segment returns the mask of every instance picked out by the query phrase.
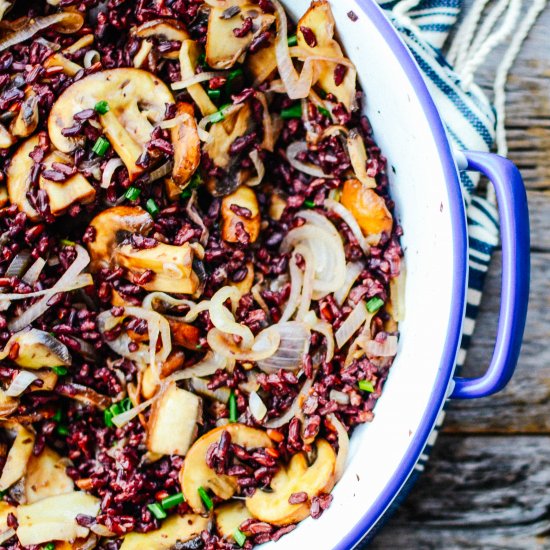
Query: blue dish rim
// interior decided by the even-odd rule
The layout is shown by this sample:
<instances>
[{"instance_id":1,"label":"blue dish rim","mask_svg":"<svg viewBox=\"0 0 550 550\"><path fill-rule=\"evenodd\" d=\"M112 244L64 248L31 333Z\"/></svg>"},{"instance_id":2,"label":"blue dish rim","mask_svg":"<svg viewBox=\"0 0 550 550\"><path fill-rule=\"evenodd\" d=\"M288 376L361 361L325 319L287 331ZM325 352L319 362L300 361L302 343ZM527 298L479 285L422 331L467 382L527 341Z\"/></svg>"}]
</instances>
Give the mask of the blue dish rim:
<instances>
[{"instance_id":1,"label":"blue dish rim","mask_svg":"<svg viewBox=\"0 0 550 550\"><path fill-rule=\"evenodd\" d=\"M334 550L348 550L358 544L373 528L399 494L414 469L433 429L440 411L444 405L454 369L461 338L465 304L467 280L467 229L463 199L457 169L444 127L436 107L416 63L411 54L389 21L374 0L356 0L357 4L365 15L380 29L392 51L404 70L415 91L433 134L446 180L453 236L454 272L452 286L452 309L448 325L448 330L439 369L440 373L434 386L425 412L418 429L411 443L394 474L375 502L356 524L350 532L346 534Z\"/></svg>"}]
</instances>

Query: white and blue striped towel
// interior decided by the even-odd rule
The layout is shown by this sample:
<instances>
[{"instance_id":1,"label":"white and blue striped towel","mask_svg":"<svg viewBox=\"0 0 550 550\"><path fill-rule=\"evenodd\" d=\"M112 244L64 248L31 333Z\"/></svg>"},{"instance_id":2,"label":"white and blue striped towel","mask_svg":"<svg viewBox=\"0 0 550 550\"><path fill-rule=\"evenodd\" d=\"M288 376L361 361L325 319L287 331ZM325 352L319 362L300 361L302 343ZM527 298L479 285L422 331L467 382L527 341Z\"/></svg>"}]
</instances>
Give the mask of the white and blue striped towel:
<instances>
[{"instance_id":1,"label":"white and blue striped towel","mask_svg":"<svg viewBox=\"0 0 550 550\"><path fill-rule=\"evenodd\" d=\"M466 92L461 85L460 78L446 61L442 48L451 30L457 21L461 7L461 0L422 0L416 4L413 0L394 0L380 4L417 61L447 130L452 145L457 149L488 151L492 148L495 137L495 119L494 110L482 91L474 83ZM493 251L499 240L498 213L494 205L477 191L478 177L461 172L461 182L467 213L469 240L469 283L466 314L460 352L456 363L459 369L464 363L474 328L484 283ZM414 472L402 492L393 504L386 517L400 504L422 471L443 420L443 412ZM414 8L402 9L413 4ZM384 517L378 526L384 523Z\"/></svg>"}]
</instances>

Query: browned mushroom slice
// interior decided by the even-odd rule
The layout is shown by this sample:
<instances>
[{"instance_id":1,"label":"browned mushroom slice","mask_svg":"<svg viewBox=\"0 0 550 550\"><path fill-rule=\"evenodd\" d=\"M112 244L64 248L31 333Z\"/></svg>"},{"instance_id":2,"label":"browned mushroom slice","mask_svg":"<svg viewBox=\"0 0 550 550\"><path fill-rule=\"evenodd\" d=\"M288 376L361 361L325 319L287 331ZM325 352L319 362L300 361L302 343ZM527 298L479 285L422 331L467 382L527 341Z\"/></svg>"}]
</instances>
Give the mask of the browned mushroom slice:
<instances>
[{"instance_id":1,"label":"browned mushroom slice","mask_svg":"<svg viewBox=\"0 0 550 550\"><path fill-rule=\"evenodd\" d=\"M25 94L25 98L21 105L19 112L16 117L12 122L10 126L10 131L11 135L21 138L29 137L37 128L39 122L38 97L30 87Z\"/></svg>"},{"instance_id":2,"label":"browned mushroom slice","mask_svg":"<svg viewBox=\"0 0 550 550\"><path fill-rule=\"evenodd\" d=\"M250 238L250 242L255 242L259 236L260 228L260 218L259 205L255 194L251 187L241 186L232 193L223 198L221 207L222 225L222 239L228 242L234 243L239 241L240 230L244 229Z\"/></svg>"},{"instance_id":3,"label":"browned mushroom slice","mask_svg":"<svg viewBox=\"0 0 550 550\"><path fill-rule=\"evenodd\" d=\"M198 396L185 390L178 388L175 382L171 382L154 404L152 409L147 428L147 438L146 442L148 450L155 453L170 455L175 454L184 456L196 438L198 430L198 422L202 420L202 401Z\"/></svg>"},{"instance_id":4,"label":"browned mushroom slice","mask_svg":"<svg viewBox=\"0 0 550 550\"><path fill-rule=\"evenodd\" d=\"M177 345L191 350L196 351L200 338L200 329L193 325L174 318L167 318L170 326L172 337L172 342Z\"/></svg>"},{"instance_id":5,"label":"browned mushroom slice","mask_svg":"<svg viewBox=\"0 0 550 550\"><path fill-rule=\"evenodd\" d=\"M331 491L335 482L334 471L336 460L336 455L329 443L324 440L317 440L317 456L314 463L309 466L305 454L301 453L294 455L286 468L281 468L275 475L271 483L271 492L257 490L252 497L246 498L246 505L251 515L257 519L276 525L286 525L301 521L309 515L311 500L314 496ZM290 504L289 499L293 493L307 493L307 500L298 504Z\"/></svg>"},{"instance_id":6,"label":"browned mushroom slice","mask_svg":"<svg viewBox=\"0 0 550 550\"><path fill-rule=\"evenodd\" d=\"M45 190L48 196L49 205L51 213L55 216L59 216L65 213L70 206L76 204L86 204L95 200L96 192L94 188L83 175L78 172L71 176L64 182L58 182L52 181L41 175L39 179L39 187ZM54 151L45 158L44 163L44 171L52 168L53 163L65 163L65 157Z\"/></svg>"},{"instance_id":7,"label":"browned mushroom slice","mask_svg":"<svg viewBox=\"0 0 550 550\"><path fill-rule=\"evenodd\" d=\"M34 328L27 331L22 331L15 336L12 342L12 346L17 344L18 350L14 360L21 367L36 369L45 367L64 366L69 366L72 361L71 356L67 347L49 333Z\"/></svg>"},{"instance_id":8,"label":"browned mushroom slice","mask_svg":"<svg viewBox=\"0 0 550 550\"><path fill-rule=\"evenodd\" d=\"M200 142L196 121L194 115L194 109L191 104L181 102L177 104L176 113L176 117L181 117L182 119L176 126L171 129L171 136L174 149L174 164L172 178L176 185L183 189L189 181L199 166L201 157Z\"/></svg>"},{"instance_id":9,"label":"browned mushroom slice","mask_svg":"<svg viewBox=\"0 0 550 550\"><path fill-rule=\"evenodd\" d=\"M81 491L45 498L33 503L19 506L17 511L18 527L16 532L20 543L24 546L38 545L52 540L73 541L78 538L85 538L89 533L89 529L80 525L77 521L77 517L81 515L88 516L95 518L100 508L100 500L91 495Z\"/></svg>"},{"instance_id":10,"label":"browned mushroom slice","mask_svg":"<svg viewBox=\"0 0 550 550\"><path fill-rule=\"evenodd\" d=\"M357 129L352 129L349 133L346 142L351 164L356 176L363 185L368 188L375 188L377 184L375 179L367 174L367 165L368 157L363 139Z\"/></svg>"},{"instance_id":11,"label":"browned mushroom slice","mask_svg":"<svg viewBox=\"0 0 550 550\"><path fill-rule=\"evenodd\" d=\"M73 116L82 110L94 108L98 101L107 101L110 110L100 117L100 121L111 144L128 169L131 181L144 170L135 163L144 150L153 129L153 125L158 123L164 119L166 105L174 102L173 95L165 84L153 74L139 69L129 68L118 68L95 73L75 82L64 91L52 107L48 122L48 129L51 141L57 149L63 152L70 152L78 146L78 139L64 137L62 130L74 124Z\"/></svg>"},{"instance_id":12,"label":"browned mushroom slice","mask_svg":"<svg viewBox=\"0 0 550 550\"><path fill-rule=\"evenodd\" d=\"M241 58L255 38L271 26L275 21L274 15L265 13L256 5L229 1L222 7L212 7L209 16L206 49L206 60L209 66L216 69L229 69ZM233 17L225 17L231 7L239 5L240 9ZM249 32L245 31L247 25L251 26Z\"/></svg>"},{"instance_id":13,"label":"browned mushroom slice","mask_svg":"<svg viewBox=\"0 0 550 550\"><path fill-rule=\"evenodd\" d=\"M163 522L160 529L146 533L140 533L132 532L125 536L120 550L142 550L146 549L167 550L180 547L185 548L184 544L198 537L202 531L207 529L209 522L209 518L194 514L187 514L180 516L176 514L170 517Z\"/></svg>"},{"instance_id":14,"label":"browned mushroom slice","mask_svg":"<svg viewBox=\"0 0 550 550\"><path fill-rule=\"evenodd\" d=\"M0 491L6 490L24 476L28 462L31 456L35 440L35 434L20 424L16 424L12 426L7 425L15 430L15 438L10 449L0 477Z\"/></svg>"},{"instance_id":15,"label":"browned mushroom slice","mask_svg":"<svg viewBox=\"0 0 550 550\"><path fill-rule=\"evenodd\" d=\"M277 70L277 62L274 43L265 48L262 48L256 52L247 56L246 65L251 75L254 80L255 84L260 84L269 79Z\"/></svg>"},{"instance_id":16,"label":"browned mushroom slice","mask_svg":"<svg viewBox=\"0 0 550 550\"><path fill-rule=\"evenodd\" d=\"M2 208L8 203L9 199L8 193L6 187L2 185L1 187L0 185L0 208Z\"/></svg>"},{"instance_id":17,"label":"browned mushroom slice","mask_svg":"<svg viewBox=\"0 0 550 550\"><path fill-rule=\"evenodd\" d=\"M233 536L236 530L240 528L241 524L245 521L252 518L252 516L242 501L235 501L224 503L216 507L214 511L216 526L221 536L227 539L233 539Z\"/></svg>"},{"instance_id":18,"label":"browned mushroom slice","mask_svg":"<svg viewBox=\"0 0 550 550\"><path fill-rule=\"evenodd\" d=\"M0 501L0 539L3 534L7 532L10 528L8 524L8 517L11 513L15 518L17 515L17 507L14 506L4 501Z\"/></svg>"},{"instance_id":19,"label":"browned mushroom slice","mask_svg":"<svg viewBox=\"0 0 550 550\"><path fill-rule=\"evenodd\" d=\"M66 473L66 461L57 453L46 446L39 456L31 456L26 469L25 478L25 494L27 503L32 503L47 497L74 492L74 483Z\"/></svg>"},{"instance_id":20,"label":"browned mushroom slice","mask_svg":"<svg viewBox=\"0 0 550 550\"><path fill-rule=\"evenodd\" d=\"M135 30L135 35L140 38L147 38L158 37L166 41L172 41L183 42L184 40L189 39L189 35L183 24L175 19L155 19L144 23ZM163 54L163 57L171 59L178 59L179 51L171 51Z\"/></svg>"},{"instance_id":21,"label":"browned mushroom slice","mask_svg":"<svg viewBox=\"0 0 550 550\"><path fill-rule=\"evenodd\" d=\"M135 249L129 244L116 247L114 254L114 260L117 265L124 267L137 277L145 271L150 270L154 272L154 278L149 281L137 284L149 291L158 291L176 293L193 294L198 287L200 281L192 269L193 255L193 250L187 242L181 246L170 245L159 242L155 247L147 249Z\"/></svg>"},{"instance_id":22,"label":"browned mushroom slice","mask_svg":"<svg viewBox=\"0 0 550 550\"><path fill-rule=\"evenodd\" d=\"M235 423L216 428L205 434L195 442L187 454L180 475L180 481L185 500L196 513L204 513L204 505L198 492L199 486L206 490L210 490L220 498L226 500L232 497L238 488L237 480L233 477L223 474L219 475L206 464L205 456L208 449L211 445L218 442L224 430L228 432L231 437L232 443L243 447L247 450L257 448L273 448L273 443L264 431L249 427L243 424Z\"/></svg>"},{"instance_id":23,"label":"browned mushroom slice","mask_svg":"<svg viewBox=\"0 0 550 550\"><path fill-rule=\"evenodd\" d=\"M125 238L132 234L147 234L153 227L153 220L149 213L139 207L117 206L103 211L94 218L90 225L95 236L93 240L87 244L91 259L90 267L92 271L109 267L113 264L113 256L114 248Z\"/></svg>"},{"instance_id":24,"label":"browned mushroom slice","mask_svg":"<svg viewBox=\"0 0 550 550\"><path fill-rule=\"evenodd\" d=\"M299 48L305 51L308 55L335 58L343 58L343 52L338 42L334 39L335 21L329 3L325 0L319 0L314 2L298 23L297 39ZM318 83L325 92L332 94L350 110L354 102L356 90L356 69L351 67L347 68L342 82L338 86L335 80L335 70L337 66L334 62L319 61L315 62L319 68L319 74ZM315 35L316 44L313 48L307 42L301 29L305 27Z\"/></svg>"},{"instance_id":25,"label":"browned mushroom slice","mask_svg":"<svg viewBox=\"0 0 550 550\"><path fill-rule=\"evenodd\" d=\"M44 68L55 67L60 67L63 69L63 73L69 76L75 76L79 71L84 70L82 66L68 59L64 54L73 54L79 50L90 46L94 41L94 35L92 34L85 35L75 42L67 47L62 52L56 52L44 61Z\"/></svg>"},{"instance_id":26,"label":"browned mushroom slice","mask_svg":"<svg viewBox=\"0 0 550 550\"><path fill-rule=\"evenodd\" d=\"M30 220L35 221L40 220L40 215L33 207L27 199L27 193L30 187L30 175L34 165L34 161L30 158L30 154L39 143L39 136L33 136L25 141L16 151L7 170L7 190L11 204L17 205L20 210L25 213Z\"/></svg>"},{"instance_id":27,"label":"browned mushroom slice","mask_svg":"<svg viewBox=\"0 0 550 550\"><path fill-rule=\"evenodd\" d=\"M4 126L0 124L0 149L6 149L12 146L16 141L14 137L8 131Z\"/></svg>"}]
</instances>

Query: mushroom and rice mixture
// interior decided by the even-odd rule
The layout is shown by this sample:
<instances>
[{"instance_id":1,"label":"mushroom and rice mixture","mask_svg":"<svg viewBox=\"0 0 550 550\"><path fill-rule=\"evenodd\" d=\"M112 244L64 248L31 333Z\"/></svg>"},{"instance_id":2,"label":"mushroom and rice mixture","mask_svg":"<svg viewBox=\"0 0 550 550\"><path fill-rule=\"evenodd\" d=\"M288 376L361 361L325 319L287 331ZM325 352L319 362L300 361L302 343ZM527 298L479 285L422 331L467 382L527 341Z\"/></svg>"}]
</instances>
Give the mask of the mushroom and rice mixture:
<instances>
[{"instance_id":1,"label":"mushroom and rice mixture","mask_svg":"<svg viewBox=\"0 0 550 550\"><path fill-rule=\"evenodd\" d=\"M355 69L336 40L334 20L327 0L315 0L295 26L277 0L0 0L0 546L7 549L213 549L246 548L282 537L309 516L316 519L331 505L331 490L345 471L350 431L370 420L397 350L398 322L403 314L401 230L393 218L385 161L362 114Z\"/></svg>"}]
</instances>

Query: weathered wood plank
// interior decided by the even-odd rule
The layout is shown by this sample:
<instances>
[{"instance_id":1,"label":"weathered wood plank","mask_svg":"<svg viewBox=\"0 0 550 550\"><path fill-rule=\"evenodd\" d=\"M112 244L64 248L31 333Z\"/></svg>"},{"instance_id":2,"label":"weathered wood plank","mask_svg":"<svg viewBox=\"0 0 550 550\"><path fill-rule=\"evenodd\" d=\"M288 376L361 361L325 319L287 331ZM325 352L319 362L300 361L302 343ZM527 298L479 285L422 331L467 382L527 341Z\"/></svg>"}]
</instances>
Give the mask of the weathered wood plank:
<instances>
[{"instance_id":1,"label":"weathered wood plank","mask_svg":"<svg viewBox=\"0 0 550 550\"><path fill-rule=\"evenodd\" d=\"M501 549L514 549L549 548L550 540L546 535L550 527L550 519L547 512L550 506L550 436L525 436L514 438L514 445L509 437L459 437L442 435L436 445L424 476L418 483L400 510L382 531L371 546L373 550L390 549L460 549L464 548Z\"/></svg>"},{"instance_id":2,"label":"weathered wood plank","mask_svg":"<svg viewBox=\"0 0 550 550\"><path fill-rule=\"evenodd\" d=\"M533 253L532 258L531 296L524 342L518 366L513 379L506 389L496 395L484 399L451 403L444 430L449 432L478 433L486 432L501 433L520 432L550 433L550 377L547 372L550 358L550 279L547 275L550 264L550 253ZM476 329L463 375L473 376L481 374L487 368L492 354L500 301L501 253L496 253L488 278Z\"/></svg>"}]
</instances>

